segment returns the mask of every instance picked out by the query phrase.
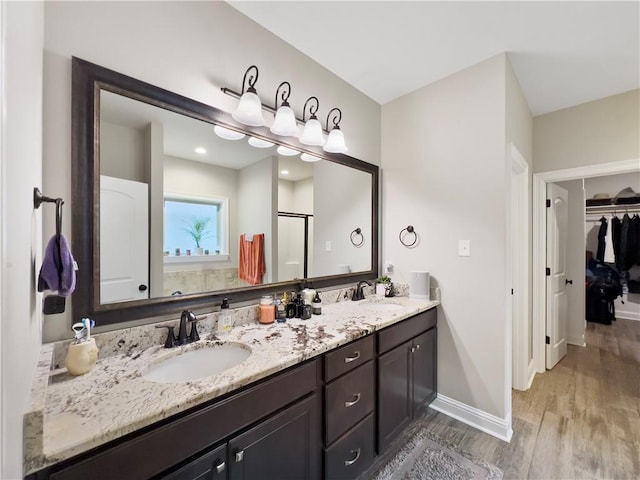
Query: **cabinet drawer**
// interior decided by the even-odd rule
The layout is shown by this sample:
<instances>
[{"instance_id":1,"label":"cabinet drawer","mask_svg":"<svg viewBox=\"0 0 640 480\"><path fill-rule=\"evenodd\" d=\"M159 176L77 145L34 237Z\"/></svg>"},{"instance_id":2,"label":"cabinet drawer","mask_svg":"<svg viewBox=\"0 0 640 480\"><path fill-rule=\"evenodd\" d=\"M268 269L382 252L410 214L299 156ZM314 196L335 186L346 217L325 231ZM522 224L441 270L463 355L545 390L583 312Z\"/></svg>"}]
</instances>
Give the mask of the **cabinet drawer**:
<instances>
[{"instance_id":1,"label":"cabinet drawer","mask_svg":"<svg viewBox=\"0 0 640 480\"><path fill-rule=\"evenodd\" d=\"M324 378L327 382L365 363L373 358L374 350L373 346L374 340L373 335L369 335L337 349L325 355L324 360Z\"/></svg>"},{"instance_id":2,"label":"cabinet drawer","mask_svg":"<svg viewBox=\"0 0 640 480\"><path fill-rule=\"evenodd\" d=\"M181 462L185 459L209 447L235 432L244 428L312 391L316 389L318 361L312 361L289 370L237 394L184 416L129 440L90 454L50 475L51 480L63 480L72 479L111 480L115 478L124 478L128 480L147 479ZM153 452L149 455L141 455L141 452Z\"/></svg>"},{"instance_id":3,"label":"cabinet drawer","mask_svg":"<svg viewBox=\"0 0 640 480\"><path fill-rule=\"evenodd\" d=\"M378 334L378 353L383 353L407 341L421 333L435 326L437 322L437 310L434 308L379 331Z\"/></svg>"},{"instance_id":4,"label":"cabinet drawer","mask_svg":"<svg viewBox=\"0 0 640 480\"><path fill-rule=\"evenodd\" d=\"M370 413L367 417L325 451L325 475L328 480L335 479L354 479L363 472L371 465L374 458L374 415Z\"/></svg>"},{"instance_id":5,"label":"cabinet drawer","mask_svg":"<svg viewBox=\"0 0 640 480\"><path fill-rule=\"evenodd\" d=\"M167 475L162 476L160 480L183 480L204 479L211 480L218 479L222 480L227 478L227 448L225 444L206 454L205 454L193 461L173 472Z\"/></svg>"},{"instance_id":6,"label":"cabinet drawer","mask_svg":"<svg viewBox=\"0 0 640 480\"><path fill-rule=\"evenodd\" d=\"M374 410L375 401L374 382L374 362L370 361L355 370L332 382L325 387L326 421L325 444L329 445L361 419Z\"/></svg>"}]
</instances>

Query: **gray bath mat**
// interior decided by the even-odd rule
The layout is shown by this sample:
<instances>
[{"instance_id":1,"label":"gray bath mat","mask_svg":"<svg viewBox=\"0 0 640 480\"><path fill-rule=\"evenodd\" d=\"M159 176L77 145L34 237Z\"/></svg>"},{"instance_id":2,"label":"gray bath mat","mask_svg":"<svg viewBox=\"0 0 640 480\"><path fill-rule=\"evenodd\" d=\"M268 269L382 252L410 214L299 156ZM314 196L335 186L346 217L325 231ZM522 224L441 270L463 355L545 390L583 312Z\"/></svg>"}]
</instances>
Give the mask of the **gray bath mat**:
<instances>
[{"instance_id":1,"label":"gray bath mat","mask_svg":"<svg viewBox=\"0 0 640 480\"><path fill-rule=\"evenodd\" d=\"M375 480L480 480L501 480L504 473L497 467L460 450L455 446L444 441L424 428L419 428L388 462L381 469L374 473L371 478Z\"/></svg>"}]
</instances>

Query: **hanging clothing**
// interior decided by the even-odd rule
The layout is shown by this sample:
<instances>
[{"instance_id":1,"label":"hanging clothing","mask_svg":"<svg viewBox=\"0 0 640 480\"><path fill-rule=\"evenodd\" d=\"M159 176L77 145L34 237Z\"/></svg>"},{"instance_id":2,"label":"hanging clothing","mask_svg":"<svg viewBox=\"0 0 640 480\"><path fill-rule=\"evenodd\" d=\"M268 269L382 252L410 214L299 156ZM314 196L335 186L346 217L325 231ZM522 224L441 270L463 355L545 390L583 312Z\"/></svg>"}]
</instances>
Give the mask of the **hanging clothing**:
<instances>
[{"instance_id":1,"label":"hanging clothing","mask_svg":"<svg viewBox=\"0 0 640 480\"><path fill-rule=\"evenodd\" d=\"M619 270L620 267L619 262L620 249L621 239L622 221L616 216L614 216L611 221L611 232L613 248L616 266Z\"/></svg>"},{"instance_id":2,"label":"hanging clothing","mask_svg":"<svg viewBox=\"0 0 640 480\"><path fill-rule=\"evenodd\" d=\"M608 230L608 224L607 219L603 216L600 220L601 224L598 231L598 244L596 256L596 260L601 261L605 261L605 257L606 237Z\"/></svg>"},{"instance_id":3,"label":"hanging clothing","mask_svg":"<svg viewBox=\"0 0 640 480\"><path fill-rule=\"evenodd\" d=\"M264 234L257 234L249 235L242 234L240 237L239 262L239 277L251 285L257 285L263 283L263 276L266 270L265 266L264 247Z\"/></svg>"},{"instance_id":4,"label":"hanging clothing","mask_svg":"<svg viewBox=\"0 0 640 480\"><path fill-rule=\"evenodd\" d=\"M616 266L618 266L619 271L628 270L632 264L629 261L632 254L630 250L629 233L630 235L630 222L631 220L628 214L624 214L621 224L620 243L620 248L619 253L616 257Z\"/></svg>"},{"instance_id":5,"label":"hanging clothing","mask_svg":"<svg viewBox=\"0 0 640 480\"><path fill-rule=\"evenodd\" d=\"M631 266L636 265L640 265L640 217L636 213L632 218L630 222L629 237L629 261Z\"/></svg>"}]
</instances>

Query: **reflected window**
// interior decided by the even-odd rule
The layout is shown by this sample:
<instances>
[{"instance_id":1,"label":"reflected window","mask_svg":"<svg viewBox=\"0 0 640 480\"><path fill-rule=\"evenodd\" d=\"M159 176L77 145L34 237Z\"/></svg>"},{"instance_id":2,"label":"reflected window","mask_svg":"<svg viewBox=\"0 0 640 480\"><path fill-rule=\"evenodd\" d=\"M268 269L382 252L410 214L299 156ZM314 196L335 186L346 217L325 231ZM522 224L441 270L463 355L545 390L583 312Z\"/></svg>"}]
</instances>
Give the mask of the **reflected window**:
<instances>
[{"instance_id":1,"label":"reflected window","mask_svg":"<svg viewBox=\"0 0 640 480\"><path fill-rule=\"evenodd\" d=\"M226 199L215 199L191 198L167 196L164 200L164 250L167 255L213 255L227 253L224 240L227 227L224 214L226 206Z\"/></svg>"}]
</instances>

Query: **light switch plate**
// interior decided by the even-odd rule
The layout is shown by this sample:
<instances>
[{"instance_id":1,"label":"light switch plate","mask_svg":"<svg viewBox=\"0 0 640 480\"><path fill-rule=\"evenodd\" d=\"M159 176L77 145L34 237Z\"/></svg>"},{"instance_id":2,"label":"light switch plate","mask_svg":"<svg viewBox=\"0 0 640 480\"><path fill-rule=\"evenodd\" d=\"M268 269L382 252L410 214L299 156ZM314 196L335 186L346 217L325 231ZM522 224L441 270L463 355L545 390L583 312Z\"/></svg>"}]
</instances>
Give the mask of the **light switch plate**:
<instances>
[{"instance_id":1,"label":"light switch plate","mask_svg":"<svg viewBox=\"0 0 640 480\"><path fill-rule=\"evenodd\" d=\"M325 241L325 251L327 252L331 252L332 250L332 242L330 240L326 240L328 241Z\"/></svg>"},{"instance_id":2,"label":"light switch plate","mask_svg":"<svg viewBox=\"0 0 640 480\"><path fill-rule=\"evenodd\" d=\"M461 256L470 256L470 240L459 240L458 249L458 255Z\"/></svg>"}]
</instances>

